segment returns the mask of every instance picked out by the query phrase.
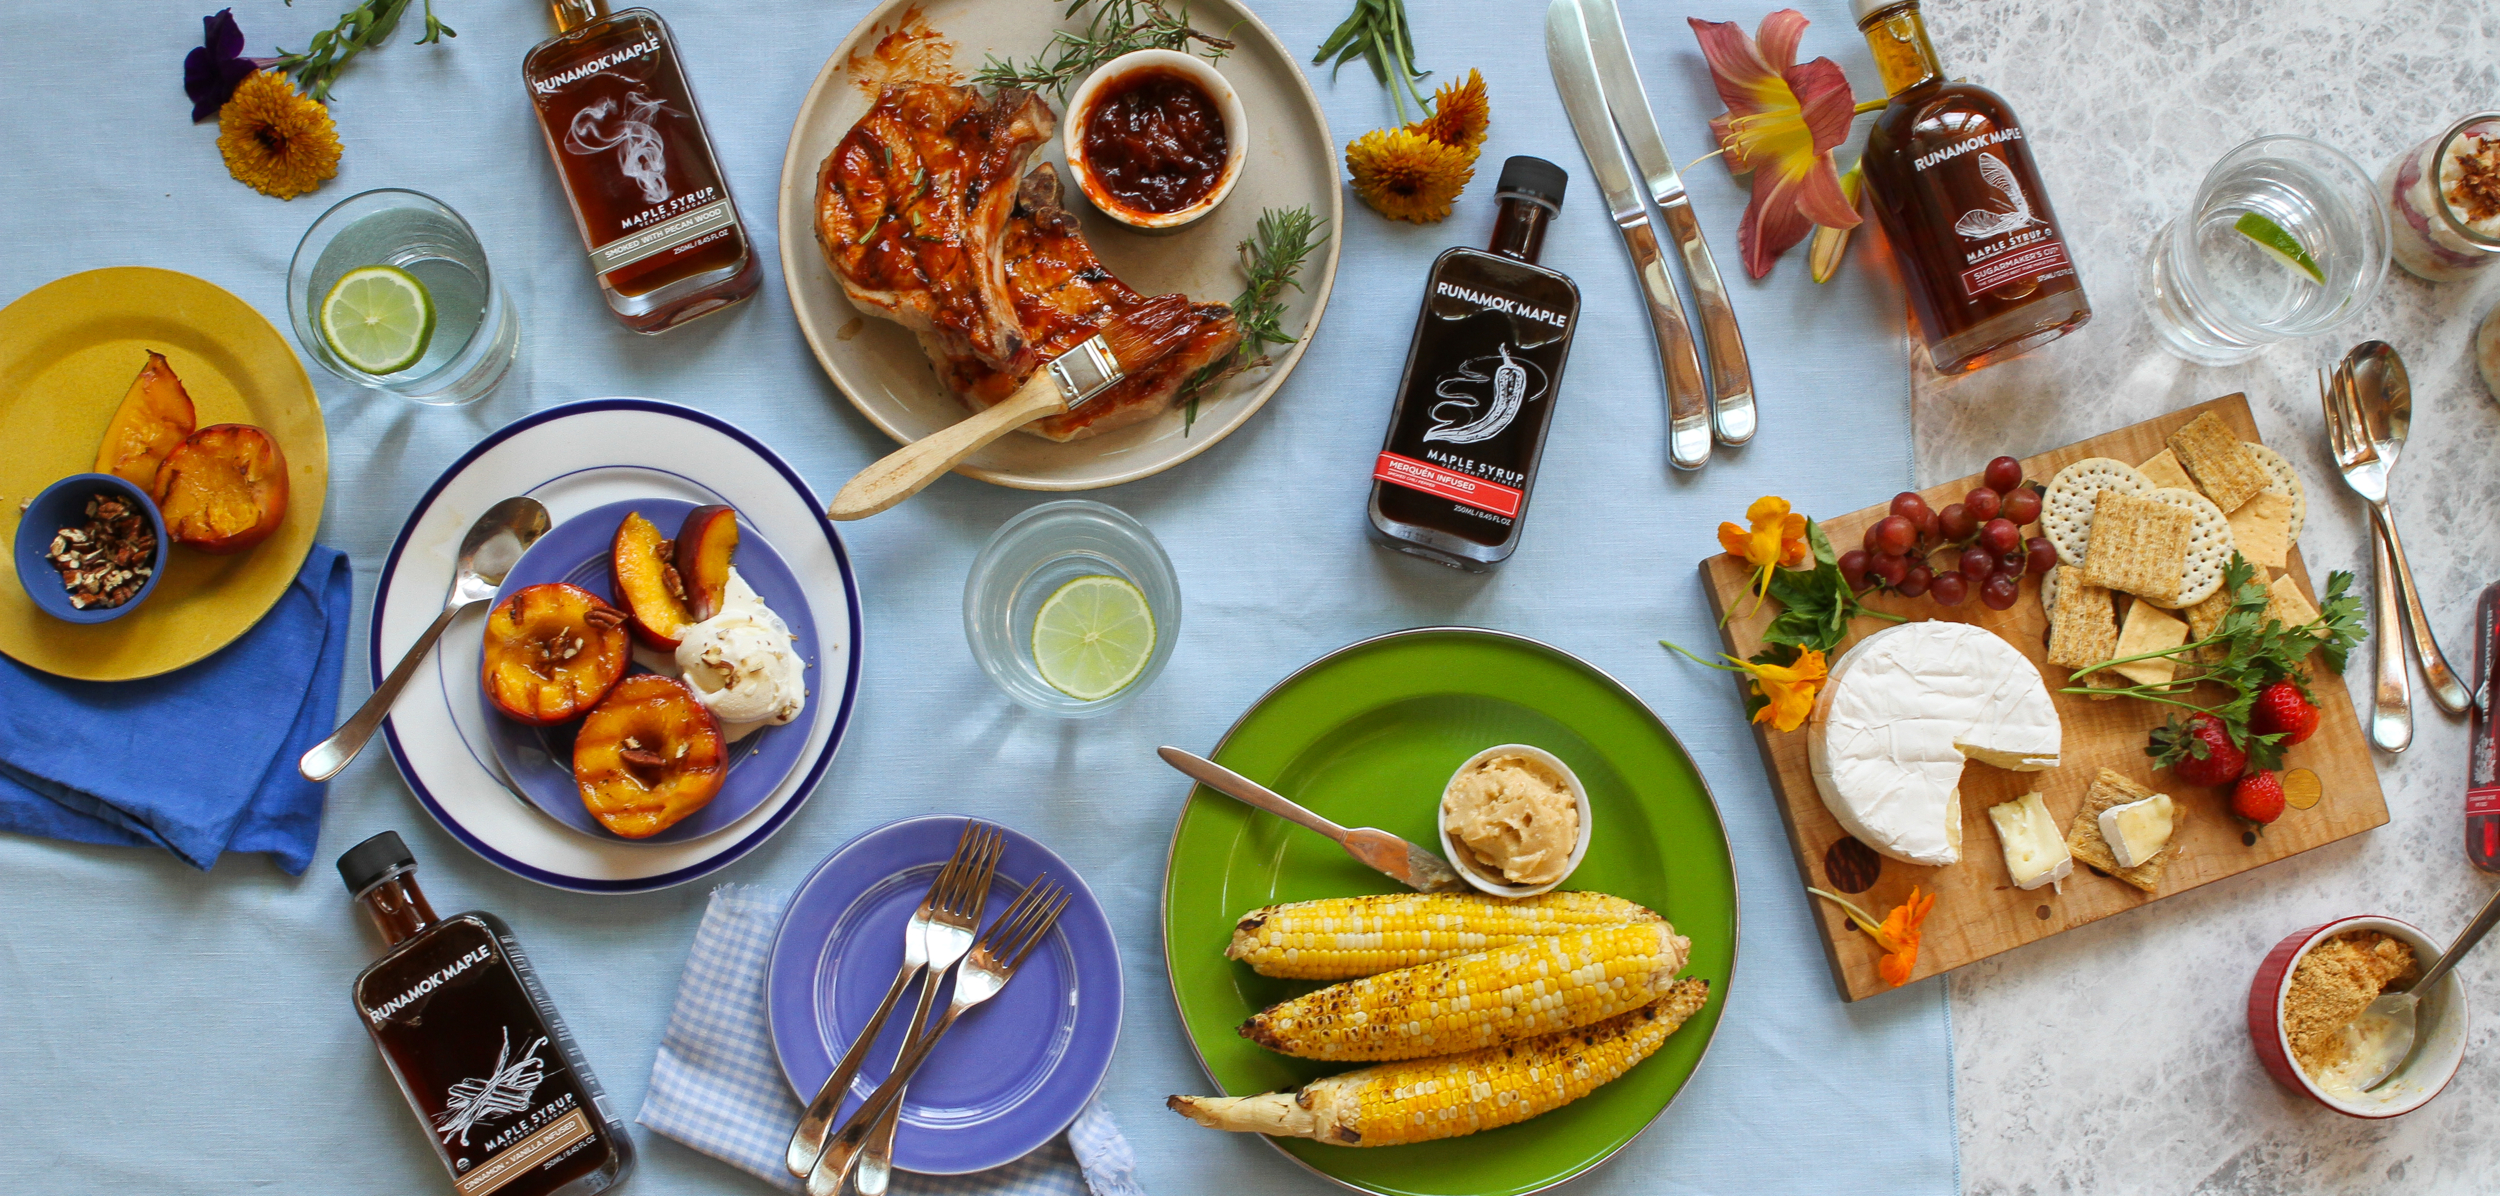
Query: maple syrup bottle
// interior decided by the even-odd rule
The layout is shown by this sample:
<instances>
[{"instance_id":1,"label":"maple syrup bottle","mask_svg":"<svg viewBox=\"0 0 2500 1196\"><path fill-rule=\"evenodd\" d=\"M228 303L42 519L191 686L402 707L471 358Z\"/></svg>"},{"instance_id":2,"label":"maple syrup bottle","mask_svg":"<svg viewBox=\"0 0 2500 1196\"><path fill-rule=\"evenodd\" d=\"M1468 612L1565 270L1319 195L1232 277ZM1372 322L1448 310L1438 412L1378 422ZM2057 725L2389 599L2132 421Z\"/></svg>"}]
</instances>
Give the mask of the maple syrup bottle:
<instances>
[{"instance_id":1,"label":"maple syrup bottle","mask_svg":"<svg viewBox=\"0 0 2500 1196\"><path fill-rule=\"evenodd\" d=\"M1376 463L1368 505L1370 535L1388 547L1471 572L1486 572L1516 551L1579 309L1579 291L1569 277L1535 264L1547 224L1558 211L1569 178L1563 169L1543 159L1521 156L1507 159L1498 184L1499 212L1488 250L1454 247L1437 258L1427 278L1424 299L1387 433Z\"/></svg>"},{"instance_id":2,"label":"maple syrup bottle","mask_svg":"<svg viewBox=\"0 0 2500 1196\"><path fill-rule=\"evenodd\" d=\"M615 318L635 332L655 334L742 301L760 288L760 268L679 60L673 36L659 16L639 7L610 15L607 0L550 0L558 34L525 55L522 73L602 293Z\"/></svg>"},{"instance_id":3,"label":"maple syrup bottle","mask_svg":"<svg viewBox=\"0 0 2500 1196\"><path fill-rule=\"evenodd\" d=\"M1946 80L1914 0L1854 0L1854 10L1891 99L1871 128L1862 161L1866 188L1894 254L1935 371L1949 375L1973 371L2063 336L2087 323L2092 312L2028 149L2023 129L2004 100L1988 88Z\"/></svg>"},{"instance_id":4,"label":"maple syrup bottle","mask_svg":"<svg viewBox=\"0 0 2500 1196\"><path fill-rule=\"evenodd\" d=\"M586 1196L617 1187L633 1169L634 1153L626 1130L609 1114L603 1090L592 1075L504 921L478 910L438 919L414 880L415 861L398 835L385 831L350 849L336 861L344 883L368 910L385 939L388 954L356 977L351 994L357 1012L450 1173L458 1196Z\"/></svg>"}]
</instances>

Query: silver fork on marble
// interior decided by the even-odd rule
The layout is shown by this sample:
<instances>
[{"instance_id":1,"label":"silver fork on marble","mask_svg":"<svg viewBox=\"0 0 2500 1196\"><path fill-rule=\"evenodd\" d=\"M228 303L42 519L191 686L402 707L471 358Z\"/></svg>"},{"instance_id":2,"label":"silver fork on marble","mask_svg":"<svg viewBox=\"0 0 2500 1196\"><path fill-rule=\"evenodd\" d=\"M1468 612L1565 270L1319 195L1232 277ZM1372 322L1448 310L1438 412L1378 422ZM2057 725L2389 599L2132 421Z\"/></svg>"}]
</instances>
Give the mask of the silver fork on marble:
<instances>
[{"instance_id":1,"label":"silver fork on marble","mask_svg":"<svg viewBox=\"0 0 2500 1196\"><path fill-rule=\"evenodd\" d=\"M2389 547L2372 526L2374 590L2372 636L2376 673L2370 731L2372 743L2385 752L2400 753L2410 746L2412 731L2410 683L2403 645L2395 634L2398 600ZM2367 500L2373 491L2384 497L2385 466L2371 440L2361 431L2359 416L2340 367L2332 381L2323 369L2317 373L2325 428L2331 453L2348 485Z\"/></svg>"},{"instance_id":2,"label":"silver fork on marble","mask_svg":"<svg viewBox=\"0 0 2500 1196\"><path fill-rule=\"evenodd\" d=\"M2338 368L2358 433L2371 442L2381 463L2375 479L2376 493L2354 488L2371 503L2375 526L2392 560L2405 629L2433 700L2450 714L2463 714L2472 699L2439 648L2407 560L2387 496L2388 480L2408 436L2412 406L2408 376L2400 355L2387 342L2374 340L2353 347Z\"/></svg>"}]
</instances>

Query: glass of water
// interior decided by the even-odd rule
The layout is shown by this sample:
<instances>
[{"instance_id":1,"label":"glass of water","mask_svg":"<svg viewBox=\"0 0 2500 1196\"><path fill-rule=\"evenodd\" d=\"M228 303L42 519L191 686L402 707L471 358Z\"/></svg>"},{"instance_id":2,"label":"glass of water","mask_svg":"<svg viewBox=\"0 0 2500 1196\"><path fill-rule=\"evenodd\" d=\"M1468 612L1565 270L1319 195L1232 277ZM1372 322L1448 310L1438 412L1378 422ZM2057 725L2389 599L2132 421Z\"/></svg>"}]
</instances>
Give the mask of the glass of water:
<instances>
[{"instance_id":1,"label":"glass of water","mask_svg":"<svg viewBox=\"0 0 2500 1196\"><path fill-rule=\"evenodd\" d=\"M2194 363L2222 366L2248 360L2269 344L2319 335L2352 319L2376 295L2390 257L2388 219L2374 180L2347 156L2327 145L2303 137L2280 135L2251 139L2224 156L2208 173L2189 211L2157 233L2144 272L2153 324L2170 351Z\"/></svg>"},{"instance_id":2,"label":"glass of water","mask_svg":"<svg viewBox=\"0 0 2500 1196\"><path fill-rule=\"evenodd\" d=\"M980 553L967 580L964 602L965 629L973 655L986 674L1010 697L1029 708L1064 717L1090 718L1124 705L1152 682L1171 655L1180 626L1181 598L1170 559L1144 524L1116 508L1085 500L1062 500L1034 506L1005 523ZM1103 645L1113 660L1110 693L1076 682L1036 656L1067 644L1036 633L1054 599L1082 596L1088 610L1108 612L1118 642ZM1130 602L1144 606L1142 626Z\"/></svg>"},{"instance_id":3,"label":"glass of water","mask_svg":"<svg viewBox=\"0 0 2500 1196\"><path fill-rule=\"evenodd\" d=\"M517 354L518 317L491 272L473 228L456 212L431 196L405 189L377 189L349 197L325 212L302 238L289 270L288 295L292 323L300 343L325 369L349 381L426 404L459 405L481 398L501 382ZM387 374L371 374L343 360L321 330L320 308L340 279L351 271L378 264L404 271L422 285L435 313L432 331L414 364Z\"/></svg>"}]
</instances>

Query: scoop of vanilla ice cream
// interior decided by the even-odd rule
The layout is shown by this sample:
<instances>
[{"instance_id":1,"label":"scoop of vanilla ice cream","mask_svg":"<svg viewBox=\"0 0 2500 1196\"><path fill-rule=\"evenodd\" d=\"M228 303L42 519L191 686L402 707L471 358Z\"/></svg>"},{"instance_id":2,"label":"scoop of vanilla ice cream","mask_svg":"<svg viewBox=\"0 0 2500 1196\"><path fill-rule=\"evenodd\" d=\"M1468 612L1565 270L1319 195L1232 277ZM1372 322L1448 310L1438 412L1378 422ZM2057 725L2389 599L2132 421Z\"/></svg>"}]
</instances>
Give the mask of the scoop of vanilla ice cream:
<instances>
[{"instance_id":1,"label":"scoop of vanilla ice cream","mask_svg":"<svg viewBox=\"0 0 2500 1196\"><path fill-rule=\"evenodd\" d=\"M730 572L720 612L684 631L674 658L699 701L716 715L733 741L758 726L791 723L802 710L806 702L805 665L796 652L791 631L781 617L768 608L733 567Z\"/></svg>"}]
</instances>

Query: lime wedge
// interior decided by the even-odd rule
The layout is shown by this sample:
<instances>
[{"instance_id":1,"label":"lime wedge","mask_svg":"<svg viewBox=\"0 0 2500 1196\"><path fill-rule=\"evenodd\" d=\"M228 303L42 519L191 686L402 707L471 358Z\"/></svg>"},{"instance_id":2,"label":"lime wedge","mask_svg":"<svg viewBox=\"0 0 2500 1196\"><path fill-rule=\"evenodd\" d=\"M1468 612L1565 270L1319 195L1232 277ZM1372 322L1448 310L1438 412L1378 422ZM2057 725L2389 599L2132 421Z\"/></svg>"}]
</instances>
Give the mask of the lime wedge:
<instances>
[{"instance_id":1,"label":"lime wedge","mask_svg":"<svg viewBox=\"0 0 2500 1196\"><path fill-rule=\"evenodd\" d=\"M1081 702L1103 700L1130 685L1144 670L1158 635L1145 594L1126 579L1108 575L1085 575L1066 582L1045 600L1035 619L1032 642L1033 659L1044 681Z\"/></svg>"},{"instance_id":2,"label":"lime wedge","mask_svg":"<svg viewBox=\"0 0 2500 1196\"><path fill-rule=\"evenodd\" d=\"M2235 230L2251 239L2264 252L2305 275L2312 281L2323 285L2326 280L2321 269L2299 240L2271 220L2256 212L2244 212L2234 224Z\"/></svg>"},{"instance_id":3,"label":"lime wedge","mask_svg":"<svg viewBox=\"0 0 2500 1196\"><path fill-rule=\"evenodd\" d=\"M370 375L388 375L411 367L423 356L435 325L435 310L424 284L405 270L385 265L372 265L350 271L333 286L319 307L319 329L326 344L345 364Z\"/></svg>"}]
</instances>

